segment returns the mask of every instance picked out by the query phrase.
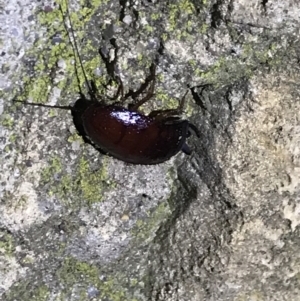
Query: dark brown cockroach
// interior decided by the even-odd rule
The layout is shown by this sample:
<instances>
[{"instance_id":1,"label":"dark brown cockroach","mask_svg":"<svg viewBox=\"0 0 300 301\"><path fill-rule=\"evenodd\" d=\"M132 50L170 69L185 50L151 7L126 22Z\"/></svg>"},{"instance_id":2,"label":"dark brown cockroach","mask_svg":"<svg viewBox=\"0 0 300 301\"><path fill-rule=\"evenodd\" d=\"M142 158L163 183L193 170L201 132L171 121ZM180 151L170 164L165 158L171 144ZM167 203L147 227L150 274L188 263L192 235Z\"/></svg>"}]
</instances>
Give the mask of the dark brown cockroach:
<instances>
[{"instance_id":1,"label":"dark brown cockroach","mask_svg":"<svg viewBox=\"0 0 300 301\"><path fill-rule=\"evenodd\" d=\"M117 59L117 53L113 62L110 62L100 50L100 54L105 63L109 74L118 85L117 94L111 99L115 100L120 98L120 101L110 105L105 104L105 99L101 99L97 94L96 86L93 82L89 83L85 74L73 30L71 30L72 40L69 34L69 39L74 51L74 54L78 56L80 65L84 75L90 98L86 98L80 89L80 98L75 102L74 106L53 106L26 102L25 104L70 110L72 114L75 127L84 140L103 152L127 163L148 165L161 163L166 161L181 151L188 155L192 153L185 140L191 135L191 129L199 136L196 127L187 120L182 120L179 116L183 110L186 93L180 101L177 109L152 111L149 115L145 115L139 111L140 106L150 100L154 95L156 65L158 64L158 57L152 64L150 68L150 74L138 90L134 92L131 89L127 94L123 95L123 85L120 77L116 76L112 70ZM128 97L132 97L133 103L125 107L124 102ZM139 97L147 88L147 93L143 98L139 99ZM67 14L70 25L72 29L70 15L67 7ZM111 41L117 52L116 42L113 38ZM65 20L64 18L64 24L68 32ZM60 7L63 16L65 15ZM79 79L78 82L80 88Z\"/></svg>"}]
</instances>

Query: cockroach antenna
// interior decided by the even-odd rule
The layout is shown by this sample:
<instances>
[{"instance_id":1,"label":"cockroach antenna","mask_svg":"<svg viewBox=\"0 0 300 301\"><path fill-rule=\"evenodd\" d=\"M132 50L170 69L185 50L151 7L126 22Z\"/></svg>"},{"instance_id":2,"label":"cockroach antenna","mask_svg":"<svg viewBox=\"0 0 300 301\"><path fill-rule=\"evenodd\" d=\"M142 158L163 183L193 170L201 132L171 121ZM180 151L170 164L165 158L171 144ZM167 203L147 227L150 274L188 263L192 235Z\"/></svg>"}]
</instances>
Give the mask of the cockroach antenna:
<instances>
[{"instance_id":1,"label":"cockroach antenna","mask_svg":"<svg viewBox=\"0 0 300 301\"><path fill-rule=\"evenodd\" d=\"M63 21L64 27L66 31L75 56L75 72L78 84L80 96L84 98L84 94L83 94L80 86L80 82L77 68L77 64L76 55L78 59L80 67L83 73L85 82L87 86L89 95L93 100L94 96L93 90L90 85L85 72L79 51L74 32L69 10L68 6L68 2L69 1L65 0L66 6L66 12L68 20L70 25L71 31L71 37L70 35L68 27L66 23L64 12L61 5L59 5L59 8L62 14ZM72 35L72 40L71 38ZM73 38L73 43L72 41Z\"/></svg>"},{"instance_id":2,"label":"cockroach antenna","mask_svg":"<svg viewBox=\"0 0 300 301\"><path fill-rule=\"evenodd\" d=\"M70 25L71 31L71 37L70 35L68 27L65 18L64 10L63 10L61 5L59 3L59 10L60 10L62 14L63 24L68 36L69 41L73 50L73 51L75 58L75 72L79 90L79 93L82 100L86 100L86 98L83 93L80 85L80 81L78 73L77 62L76 56L78 58L80 67L83 73L85 82L87 86L89 95L94 102L95 99L93 85L91 86L87 78L79 52L76 40L70 15L68 7L68 2L69 1L65 0L67 17ZM45 104L38 103L34 103L23 101L21 101L17 99L13 99L14 102L19 102L25 104L23 105L28 105L40 107L51 108L55 108L72 111L77 110L72 106L49 105ZM73 38L74 44L72 41Z\"/></svg>"}]
</instances>

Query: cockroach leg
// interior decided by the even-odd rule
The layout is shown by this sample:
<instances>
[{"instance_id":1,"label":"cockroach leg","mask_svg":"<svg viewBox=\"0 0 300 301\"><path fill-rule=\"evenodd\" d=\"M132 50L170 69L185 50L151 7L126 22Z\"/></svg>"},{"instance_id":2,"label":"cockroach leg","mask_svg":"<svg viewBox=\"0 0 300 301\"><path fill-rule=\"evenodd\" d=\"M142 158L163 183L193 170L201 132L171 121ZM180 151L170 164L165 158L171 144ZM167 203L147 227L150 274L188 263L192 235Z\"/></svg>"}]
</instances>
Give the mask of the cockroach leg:
<instances>
[{"instance_id":1,"label":"cockroach leg","mask_svg":"<svg viewBox=\"0 0 300 301\"><path fill-rule=\"evenodd\" d=\"M179 116L183 112L185 101L186 96L188 92L188 89L187 91L184 95L179 101L179 104L177 108L176 109L160 110L153 111L148 115L151 117L156 119L157 120L162 120L171 117Z\"/></svg>"}]
</instances>

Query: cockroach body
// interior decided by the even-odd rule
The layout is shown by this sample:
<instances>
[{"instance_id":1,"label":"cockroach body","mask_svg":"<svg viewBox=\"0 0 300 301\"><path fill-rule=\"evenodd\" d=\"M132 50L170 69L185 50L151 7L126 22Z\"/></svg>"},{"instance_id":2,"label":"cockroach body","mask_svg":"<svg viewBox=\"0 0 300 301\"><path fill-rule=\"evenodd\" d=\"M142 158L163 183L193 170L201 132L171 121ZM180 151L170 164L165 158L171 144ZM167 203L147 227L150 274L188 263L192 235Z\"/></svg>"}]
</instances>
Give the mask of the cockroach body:
<instances>
[{"instance_id":1,"label":"cockroach body","mask_svg":"<svg viewBox=\"0 0 300 301\"><path fill-rule=\"evenodd\" d=\"M153 164L158 164L166 161L181 151L188 155L192 153L185 140L191 135L191 129L199 136L196 127L187 120L183 120L178 117L183 111L185 96L180 100L178 109L152 111L149 115L145 115L139 111L139 107L151 99L154 95L155 77L156 67L158 59L150 66L150 74L142 85L140 89L134 92L130 91L124 97L123 92L123 85L121 79L113 73L112 78L118 83L118 89L116 94L112 99L116 100L121 97L120 101L109 105L106 104L104 99L99 100L97 96L95 84L90 85L85 75L73 31L71 31L74 42L74 46L69 35L69 38L75 54L77 54L88 87L89 93L91 99L87 99L80 89L80 98L75 102L74 106L54 106L32 103L24 103L26 104L70 110L72 114L75 127L84 140L103 152L127 163L148 165ZM131 95L134 101L126 108L123 103ZM100 54L104 60L107 66L112 63L106 59L104 54L100 50ZM148 87L148 90L143 99L138 98ZM116 54L113 64L118 59ZM68 11L67 11L70 24L71 22Z\"/></svg>"}]
</instances>

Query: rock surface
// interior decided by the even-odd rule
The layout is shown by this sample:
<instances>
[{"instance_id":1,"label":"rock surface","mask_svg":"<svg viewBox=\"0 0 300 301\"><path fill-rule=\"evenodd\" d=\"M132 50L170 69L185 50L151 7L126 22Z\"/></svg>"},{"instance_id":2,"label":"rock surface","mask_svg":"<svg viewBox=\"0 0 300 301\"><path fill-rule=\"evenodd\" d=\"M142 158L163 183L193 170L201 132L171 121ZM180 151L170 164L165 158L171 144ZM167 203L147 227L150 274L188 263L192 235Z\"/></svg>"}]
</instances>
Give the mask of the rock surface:
<instances>
[{"instance_id":1,"label":"rock surface","mask_svg":"<svg viewBox=\"0 0 300 301\"><path fill-rule=\"evenodd\" d=\"M195 149L191 156L180 154L163 164L151 166L133 166L101 154L77 135L69 111L22 105L15 100L61 105L73 104L78 96L77 72L83 90L83 74L68 39L60 10L57 4L50 2L12 0L3 5L0 15L2 40L0 86L0 162L1 166L0 199L0 300L65 300L146 301L298 300L300 293L300 190L300 129L299 54L300 2L295 0L226 0L204 1L183 0L169 1L116 1L100 0L82 3L60 1L64 12L69 8L75 36L88 78L95 80L101 95L112 96L115 86L103 87L108 81L108 72L98 53L99 49L113 59L115 42L119 48L116 72L122 78L126 91L138 89L146 76L162 40L164 48L159 57L155 99L143 106L146 113L158 108L173 108L189 86L188 102L184 116L198 127L201 138L189 137L189 144Z\"/></svg>"}]
</instances>

